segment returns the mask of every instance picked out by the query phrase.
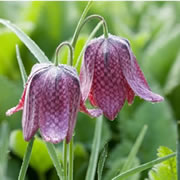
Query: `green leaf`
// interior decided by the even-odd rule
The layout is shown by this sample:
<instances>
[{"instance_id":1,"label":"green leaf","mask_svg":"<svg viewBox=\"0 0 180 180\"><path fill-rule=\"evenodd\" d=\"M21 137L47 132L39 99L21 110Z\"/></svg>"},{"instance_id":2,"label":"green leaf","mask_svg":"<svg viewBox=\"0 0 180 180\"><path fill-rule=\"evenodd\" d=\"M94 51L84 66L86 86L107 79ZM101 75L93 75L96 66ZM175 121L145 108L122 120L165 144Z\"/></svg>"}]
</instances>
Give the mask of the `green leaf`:
<instances>
[{"instance_id":1,"label":"green leaf","mask_svg":"<svg viewBox=\"0 0 180 180\"><path fill-rule=\"evenodd\" d=\"M165 101L157 104L147 103L149 102L144 102L136 108L133 112L129 113L129 111L125 108L131 108L129 107L124 107L120 114L119 122L119 126L121 134L123 141L127 141L132 143L133 144L136 136L144 124L148 124L148 131L142 144L141 148L141 152L139 155L141 158L142 162L146 162L156 157L156 150L160 145L167 146L173 149L177 148L176 147L176 127L175 120L173 114L173 113L168 102ZM131 149L132 146L127 145ZM130 151L130 149L125 150ZM171 136L168 135L171 134ZM158 113L161 112L163 113Z\"/></svg>"},{"instance_id":2,"label":"green leaf","mask_svg":"<svg viewBox=\"0 0 180 180\"><path fill-rule=\"evenodd\" d=\"M144 164L138 166L129 170L114 177L112 180L121 180L125 178L131 177L133 175L141 172L154 166L155 165L167 160L172 158L176 156L176 153L171 153L173 154L170 154L164 157L158 158L154 160L148 162Z\"/></svg>"},{"instance_id":3,"label":"green leaf","mask_svg":"<svg viewBox=\"0 0 180 180\"><path fill-rule=\"evenodd\" d=\"M46 146L42 140L40 138L36 137L34 141L31 157L30 162L31 167L38 171L36 172L44 173L48 170L53 166L52 162L47 150ZM21 158L23 158L25 152L27 147L28 142L24 141L22 131L18 130L16 130L12 132L10 136L10 148L13 152L14 153Z\"/></svg>"},{"instance_id":4,"label":"green leaf","mask_svg":"<svg viewBox=\"0 0 180 180\"><path fill-rule=\"evenodd\" d=\"M121 158L120 160L118 155L117 158L119 159L116 159L113 163L109 168L109 169L105 175L104 174L103 180L109 180L118 175L120 172L122 168L124 163L126 162L126 158ZM126 177L126 179L124 180L139 180L140 174L141 173L137 173L135 174L131 175L133 176ZM137 157L133 159L132 168L135 167L139 166L140 163L138 158Z\"/></svg>"},{"instance_id":5,"label":"green leaf","mask_svg":"<svg viewBox=\"0 0 180 180\"><path fill-rule=\"evenodd\" d=\"M19 72L16 65L16 61L14 57L15 55L15 44L19 44L20 45L22 44L20 40L14 33L7 28L5 27L1 28L0 29L0 60L1 64L0 69L0 74L6 75L11 78L13 79L17 79L19 75ZM34 25L32 23L28 22L24 22L18 24L24 32L28 34L28 35L31 34L34 29Z\"/></svg>"},{"instance_id":6,"label":"green leaf","mask_svg":"<svg viewBox=\"0 0 180 180\"><path fill-rule=\"evenodd\" d=\"M106 143L105 147L104 147L102 152L101 152L98 164L98 171L97 169L98 176L98 180L101 180L102 176L102 174L104 166L107 156L107 150L108 146Z\"/></svg>"},{"instance_id":7,"label":"green leaf","mask_svg":"<svg viewBox=\"0 0 180 180\"><path fill-rule=\"evenodd\" d=\"M103 116L101 116L96 119L96 125L94 133L93 141L92 146L91 154L89 162L88 169L86 175L86 180L93 180L95 176L96 169L98 157L100 146L101 136L103 135L101 135L103 120Z\"/></svg>"},{"instance_id":8,"label":"green leaf","mask_svg":"<svg viewBox=\"0 0 180 180\"><path fill-rule=\"evenodd\" d=\"M48 63L49 62L48 58L47 58L42 50L37 46L33 40L29 37L21 30L14 24L13 24L9 21L2 19L0 19L0 23L6 26L7 27L16 34L19 38L27 47L31 52L37 59L40 63L44 62Z\"/></svg>"},{"instance_id":9,"label":"green leaf","mask_svg":"<svg viewBox=\"0 0 180 180\"><path fill-rule=\"evenodd\" d=\"M171 68L169 74L168 72L166 83L164 89L165 93L168 94L172 92L179 84L180 86L180 77L179 79L180 75L180 53L179 53L176 59Z\"/></svg>"},{"instance_id":10,"label":"green leaf","mask_svg":"<svg viewBox=\"0 0 180 180\"><path fill-rule=\"evenodd\" d=\"M21 95L22 89L22 85L19 85L13 82L2 76L0 76L0 121L6 118L9 125L10 129L20 128L21 124L21 122L20 124L21 118L20 113L17 113L10 117L6 117L5 112L13 106L15 106L18 102Z\"/></svg>"},{"instance_id":11,"label":"green leaf","mask_svg":"<svg viewBox=\"0 0 180 180\"><path fill-rule=\"evenodd\" d=\"M147 125L144 125L144 126L140 132L130 152L128 156L126 161L123 166L121 172L127 171L131 167L134 160L135 159L140 147L142 143L147 130Z\"/></svg>"},{"instance_id":12,"label":"green leaf","mask_svg":"<svg viewBox=\"0 0 180 180\"><path fill-rule=\"evenodd\" d=\"M161 36L155 41L150 44L145 52L143 56L143 64L146 71L152 74L155 78L159 80L161 84L165 84L164 83L166 79L166 75L168 72L172 64L176 57L179 50L180 34L180 26L178 25L177 25L169 32Z\"/></svg>"},{"instance_id":13,"label":"green leaf","mask_svg":"<svg viewBox=\"0 0 180 180\"><path fill-rule=\"evenodd\" d=\"M5 170L7 170L7 166L8 158L7 159L8 152L9 136L9 130L7 122L3 122L0 127L0 177L3 179L5 179L7 171Z\"/></svg>"},{"instance_id":14,"label":"green leaf","mask_svg":"<svg viewBox=\"0 0 180 180\"><path fill-rule=\"evenodd\" d=\"M176 157L174 157L170 159L159 164L154 166L149 172L149 180L177 180L176 163ZM166 147L161 146L158 150L158 157L164 157L168 155L173 153L174 152L170 149Z\"/></svg>"},{"instance_id":15,"label":"green leaf","mask_svg":"<svg viewBox=\"0 0 180 180\"><path fill-rule=\"evenodd\" d=\"M27 80L27 76L22 60L20 54L18 45L16 45L16 51L17 59L19 66L21 74L21 77L23 81L23 85L25 86Z\"/></svg>"}]
</instances>

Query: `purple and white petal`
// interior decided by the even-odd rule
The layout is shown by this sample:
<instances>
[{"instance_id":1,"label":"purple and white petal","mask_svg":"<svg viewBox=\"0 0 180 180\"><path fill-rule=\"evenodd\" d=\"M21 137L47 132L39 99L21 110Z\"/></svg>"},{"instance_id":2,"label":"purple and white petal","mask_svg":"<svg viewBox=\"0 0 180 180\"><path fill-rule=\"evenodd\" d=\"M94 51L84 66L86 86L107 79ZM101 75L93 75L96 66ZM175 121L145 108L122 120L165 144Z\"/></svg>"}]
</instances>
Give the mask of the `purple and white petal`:
<instances>
[{"instance_id":1,"label":"purple and white petal","mask_svg":"<svg viewBox=\"0 0 180 180\"><path fill-rule=\"evenodd\" d=\"M41 97L41 105L39 113L39 125L42 137L46 141L54 143L57 143L61 141L66 137L68 129L70 113L70 108L69 101L67 97L69 96L68 91L68 87L66 82L66 78L63 72L58 67L52 66L48 71L42 78L43 78L41 82L43 83Z\"/></svg>"},{"instance_id":2,"label":"purple and white petal","mask_svg":"<svg viewBox=\"0 0 180 180\"><path fill-rule=\"evenodd\" d=\"M81 67L80 76L80 80L82 96L83 101L85 102L88 97L90 91L93 78L94 74L94 67L95 59L96 59L98 55L97 52L100 47L104 41L102 37L99 38L94 40L90 42L90 43L87 47L85 51L84 59Z\"/></svg>"},{"instance_id":3,"label":"purple and white petal","mask_svg":"<svg viewBox=\"0 0 180 180\"><path fill-rule=\"evenodd\" d=\"M70 74L66 71L63 72L66 74L66 84L68 88L68 97L67 95L68 102L70 109L70 114L69 121L68 130L66 138L67 143L69 143L72 137L74 130L76 122L78 110L79 110L80 102L81 92L80 88L80 84L79 80L76 75L75 77Z\"/></svg>"},{"instance_id":4,"label":"purple and white petal","mask_svg":"<svg viewBox=\"0 0 180 180\"><path fill-rule=\"evenodd\" d=\"M34 73L32 77L28 84L26 93L25 97L24 106L23 110L22 123L24 138L27 141L29 141L34 135L38 129L39 127L38 122L39 124L39 112L41 100L41 88L42 90L41 76L42 76L44 72L43 71L40 73Z\"/></svg>"},{"instance_id":5,"label":"purple and white petal","mask_svg":"<svg viewBox=\"0 0 180 180\"><path fill-rule=\"evenodd\" d=\"M153 93L150 89L144 76L137 62L135 57L131 51L129 46L125 43L123 44L122 42L112 41L112 42L117 49L119 56L119 63L120 63L123 74L125 77L128 83L131 88L135 93L135 94L144 99L148 101L155 102L159 102L163 100L163 97L157 94Z\"/></svg>"},{"instance_id":6,"label":"purple and white petal","mask_svg":"<svg viewBox=\"0 0 180 180\"><path fill-rule=\"evenodd\" d=\"M103 112L105 116L111 120L115 118L125 102L126 94L124 87L125 80L121 70L120 65L118 61L118 55L115 48L106 40L103 44L97 51L98 56L96 57L95 62L94 71L93 84L92 82L90 101L98 106Z\"/></svg>"}]
</instances>

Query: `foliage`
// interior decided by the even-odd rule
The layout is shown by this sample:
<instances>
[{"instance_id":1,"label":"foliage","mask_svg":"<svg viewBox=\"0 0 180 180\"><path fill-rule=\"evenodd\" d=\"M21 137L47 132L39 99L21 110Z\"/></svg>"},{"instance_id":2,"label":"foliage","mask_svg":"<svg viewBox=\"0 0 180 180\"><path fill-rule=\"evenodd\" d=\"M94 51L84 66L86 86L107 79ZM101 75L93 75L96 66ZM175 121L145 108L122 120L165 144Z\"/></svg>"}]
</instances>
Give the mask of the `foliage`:
<instances>
[{"instance_id":1,"label":"foliage","mask_svg":"<svg viewBox=\"0 0 180 180\"><path fill-rule=\"evenodd\" d=\"M176 165L176 158L174 158L176 157L172 158L159 164L154 166L149 172L149 180L162 180L166 179L167 180L177 180ZM162 145L158 150L157 156L159 157L163 157L169 154L173 153L174 152L170 149L166 147L162 147Z\"/></svg>"},{"instance_id":2,"label":"foliage","mask_svg":"<svg viewBox=\"0 0 180 180\"><path fill-rule=\"evenodd\" d=\"M88 14L101 14L107 21L110 33L118 35L127 38L130 42L133 50L146 76L151 88L155 91L165 96L165 102L154 105L136 98L132 106L125 105L116 119L112 122L103 120L102 139L100 143L101 150L108 141L108 155L106 161L102 163L103 169L102 179L108 180L117 175L120 171L127 159L129 153L141 128L146 124L148 125L148 131L136 157L135 158L131 167L135 167L140 164L146 162L155 158L156 149L160 146L166 146L175 149L176 141L176 134L175 121L180 118L179 103L180 86L179 75L180 65L179 61L180 23L179 18L180 6L180 2L95 2ZM0 18L8 19L14 23L36 42L49 59L53 62L55 49L59 43L65 40L71 40L75 27L87 2L45 2L0 2ZM22 132L16 129L21 129L21 113L17 113L11 117L5 117L6 110L18 103L23 88L17 61L15 57L15 45L19 43L22 59L28 74L32 66L36 62L35 58L15 35L6 28L0 25L0 125L7 122L10 131L9 151L7 161L8 179L13 180L17 178L25 149L27 145L22 138ZM84 180L87 168L95 125L95 120L79 112L75 135L75 148L74 177L78 180ZM52 167L52 163L45 147L40 138L36 137L27 177L29 179L57 179L56 173ZM156 180L165 176L170 178L174 173L175 158L155 166L149 173L149 180ZM97 22L93 21L85 26L79 39L75 51L75 62L84 44ZM59 59L62 63L66 63L68 49L62 49L60 55ZM158 157L162 157L171 153L170 149L160 147ZM148 175L146 174L137 174L128 178L135 180L143 179ZM61 156L62 143L57 146L59 156ZM102 34L101 28L95 36ZM0 136L0 144L3 142ZM102 156L101 161L105 161Z\"/></svg>"}]
</instances>

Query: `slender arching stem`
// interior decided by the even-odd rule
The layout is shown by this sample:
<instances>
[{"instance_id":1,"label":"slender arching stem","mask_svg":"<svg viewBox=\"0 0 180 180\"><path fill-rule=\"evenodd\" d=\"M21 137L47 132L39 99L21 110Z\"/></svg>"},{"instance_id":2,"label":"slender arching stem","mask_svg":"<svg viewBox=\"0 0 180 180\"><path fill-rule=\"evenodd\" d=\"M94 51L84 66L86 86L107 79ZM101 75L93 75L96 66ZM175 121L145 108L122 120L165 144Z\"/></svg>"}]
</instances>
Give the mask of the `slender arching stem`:
<instances>
[{"instance_id":1,"label":"slender arching stem","mask_svg":"<svg viewBox=\"0 0 180 180\"><path fill-rule=\"evenodd\" d=\"M82 28L89 20L97 18L98 19L103 22L103 26L104 34L105 38L108 38L108 29L107 24L103 17L99 15L93 15L89 16L81 23L74 36L73 35L73 39L71 43L74 49L80 32Z\"/></svg>"},{"instance_id":2,"label":"slender arching stem","mask_svg":"<svg viewBox=\"0 0 180 180\"><path fill-rule=\"evenodd\" d=\"M57 67L58 63L58 57L60 49L64 46L68 46L70 53L70 61L67 63L72 66L73 60L73 49L72 45L68 42L63 42L60 44L59 45L56 49L55 66L56 65Z\"/></svg>"},{"instance_id":3,"label":"slender arching stem","mask_svg":"<svg viewBox=\"0 0 180 180\"><path fill-rule=\"evenodd\" d=\"M77 26L73 35L73 37L71 43L73 47L75 47L77 39L79 35L79 31L80 27L86 16L93 3L93 0L90 0L84 10L80 18Z\"/></svg>"}]
</instances>

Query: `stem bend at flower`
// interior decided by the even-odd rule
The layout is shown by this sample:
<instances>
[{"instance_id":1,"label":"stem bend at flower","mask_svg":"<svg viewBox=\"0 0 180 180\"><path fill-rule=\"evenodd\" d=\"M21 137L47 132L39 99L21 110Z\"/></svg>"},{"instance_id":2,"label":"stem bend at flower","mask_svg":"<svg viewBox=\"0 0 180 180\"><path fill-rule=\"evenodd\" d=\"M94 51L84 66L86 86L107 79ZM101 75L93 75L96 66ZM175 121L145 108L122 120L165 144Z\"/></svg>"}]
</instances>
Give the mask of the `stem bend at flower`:
<instances>
[{"instance_id":1,"label":"stem bend at flower","mask_svg":"<svg viewBox=\"0 0 180 180\"><path fill-rule=\"evenodd\" d=\"M59 45L56 49L55 66L56 65L57 67L58 63L58 56L60 49L64 46L68 46L70 53L70 61L67 63L72 66L73 62L73 49L72 45L68 42L63 42L60 44Z\"/></svg>"},{"instance_id":2,"label":"stem bend at flower","mask_svg":"<svg viewBox=\"0 0 180 180\"><path fill-rule=\"evenodd\" d=\"M103 22L103 26L104 34L105 38L108 38L108 29L107 24L105 20L102 16L98 15L95 14L95 15L88 16L81 24L77 30L73 38L72 43L71 43L74 48L75 48L76 43L80 32L83 26L90 20L96 18Z\"/></svg>"}]
</instances>

